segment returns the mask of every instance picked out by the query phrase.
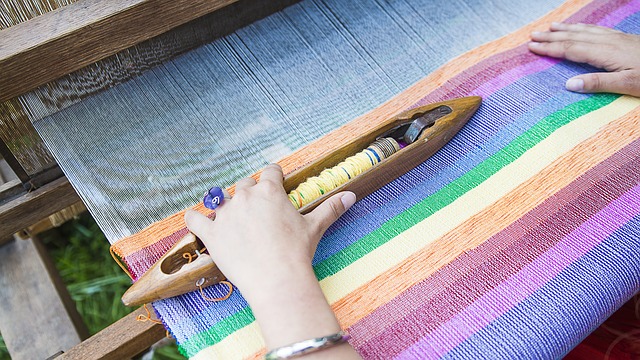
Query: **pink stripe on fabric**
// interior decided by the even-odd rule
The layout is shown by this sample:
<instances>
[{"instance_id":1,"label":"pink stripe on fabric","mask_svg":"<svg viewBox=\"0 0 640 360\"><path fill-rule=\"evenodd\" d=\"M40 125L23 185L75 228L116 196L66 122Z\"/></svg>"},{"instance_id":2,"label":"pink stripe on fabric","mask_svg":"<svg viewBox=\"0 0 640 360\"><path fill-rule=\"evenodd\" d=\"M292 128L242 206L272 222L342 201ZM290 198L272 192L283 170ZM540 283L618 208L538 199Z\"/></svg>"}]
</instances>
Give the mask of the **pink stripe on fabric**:
<instances>
[{"instance_id":1,"label":"pink stripe on fabric","mask_svg":"<svg viewBox=\"0 0 640 360\"><path fill-rule=\"evenodd\" d=\"M605 17L600 21L597 24L601 26L609 27L613 27L615 26L627 17L639 11L640 11L640 0L633 0L611 13Z\"/></svg>"},{"instance_id":2,"label":"pink stripe on fabric","mask_svg":"<svg viewBox=\"0 0 640 360\"><path fill-rule=\"evenodd\" d=\"M503 88L531 74L543 71L562 61L562 60L544 57L537 60L512 69L485 83L473 91L469 94L484 97L488 97Z\"/></svg>"},{"instance_id":3,"label":"pink stripe on fabric","mask_svg":"<svg viewBox=\"0 0 640 360\"><path fill-rule=\"evenodd\" d=\"M188 229L184 228L159 241L132 254L126 257L125 258L125 262L129 265L134 283L166 253L170 250L172 246L188 233Z\"/></svg>"},{"instance_id":4,"label":"pink stripe on fabric","mask_svg":"<svg viewBox=\"0 0 640 360\"><path fill-rule=\"evenodd\" d=\"M603 209L518 273L487 293L443 325L429 334L397 356L398 359L409 358L439 358L502 315L535 292L567 267L600 243L632 218L640 213L640 186L636 186Z\"/></svg>"}]
</instances>

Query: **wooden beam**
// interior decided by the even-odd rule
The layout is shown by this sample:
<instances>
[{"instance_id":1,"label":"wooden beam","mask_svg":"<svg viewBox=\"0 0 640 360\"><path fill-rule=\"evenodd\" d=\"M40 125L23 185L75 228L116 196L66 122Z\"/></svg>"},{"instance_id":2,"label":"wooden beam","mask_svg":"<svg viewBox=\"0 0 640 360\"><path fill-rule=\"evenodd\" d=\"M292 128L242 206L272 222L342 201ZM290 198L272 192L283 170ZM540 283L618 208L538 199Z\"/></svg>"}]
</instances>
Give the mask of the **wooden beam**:
<instances>
[{"instance_id":1,"label":"wooden beam","mask_svg":"<svg viewBox=\"0 0 640 360\"><path fill-rule=\"evenodd\" d=\"M238 0L82 0L0 31L0 90L0 103L8 100L49 82L160 34L196 18L234 3Z\"/></svg>"},{"instance_id":2,"label":"wooden beam","mask_svg":"<svg viewBox=\"0 0 640 360\"><path fill-rule=\"evenodd\" d=\"M13 199L0 205L0 245L15 233L26 228L42 219L74 204L81 200L66 178L62 177L47 184L42 187Z\"/></svg>"},{"instance_id":3,"label":"wooden beam","mask_svg":"<svg viewBox=\"0 0 640 360\"><path fill-rule=\"evenodd\" d=\"M6 344L12 359L44 359L61 350L66 350L79 343L90 335L77 310L54 265L37 239L14 240L0 247L0 305L0 331Z\"/></svg>"},{"instance_id":4,"label":"wooden beam","mask_svg":"<svg viewBox=\"0 0 640 360\"><path fill-rule=\"evenodd\" d=\"M123 318L76 346L54 359L59 360L122 359L130 358L139 354L161 339L165 337L165 330L163 326L149 321L142 322L135 319L140 315L147 315L146 311L142 307Z\"/></svg>"}]
</instances>

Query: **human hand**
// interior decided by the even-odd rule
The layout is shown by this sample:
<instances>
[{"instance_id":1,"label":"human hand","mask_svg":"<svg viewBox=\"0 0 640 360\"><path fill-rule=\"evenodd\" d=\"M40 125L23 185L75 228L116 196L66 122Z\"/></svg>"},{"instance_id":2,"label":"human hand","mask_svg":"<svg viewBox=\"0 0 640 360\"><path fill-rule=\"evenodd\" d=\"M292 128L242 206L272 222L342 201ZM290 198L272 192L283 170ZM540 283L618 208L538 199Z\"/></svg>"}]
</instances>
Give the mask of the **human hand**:
<instances>
[{"instance_id":1,"label":"human hand","mask_svg":"<svg viewBox=\"0 0 640 360\"><path fill-rule=\"evenodd\" d=\"M202 240L217 266L241 292L251 307L259 324L268 347L273 348L286 345L298 341L335 333L341 329L321 290L312 268L311 262L320 238L330 225L355 203L355 194L348 192L339 193L326 200L311 212L302 216L290 202L283 186L283 173L279 165L273 164L265 168L258 183L249 177L237 182L234 198L227 200L217 208L214 221L197 212L189 210L185 215L186 226ZM348 345L335 347L331 352L323 351L321 355L354 357L355 352Z\"/></svg>"},{"instance_id":2,"label":"human hand","mask_svg":"<svg viewBox=\"0 0 640 360\"><path fill-rule=\"evenodd\" d=\"M227 200L216 209L215 222L195 211L188 211L185 218L188 228L202 240L220 270L248 297L277 281L287 277L291 270L305 268L309 268L319 240L328 227L355 202L355 194L348 192L340 193L328 199L307 215L301 215L291 204L283 187L283 174L279 165L273 164L265 168L258 183L251 178L242 179L236 185L236 190L233 199Z\"/></svg>"},{"instance_id":3,"label":"human hand","mask_svg":"<svg viewBox=\"0 0 640 360\"><path fill-rule=\"evenodd\" d=\"M550 31L540 32L535 32L531 34L532 41L529 45L529 49L536 54L566 59L571 61L585 63L608 71L608 73L595 73L579 75L567 80L566 85L567 90L584 93L608 92L640 96L640 35L628 34L612 29L595 25L579 24L551 23Z\"/></svg>"}]
</instances>

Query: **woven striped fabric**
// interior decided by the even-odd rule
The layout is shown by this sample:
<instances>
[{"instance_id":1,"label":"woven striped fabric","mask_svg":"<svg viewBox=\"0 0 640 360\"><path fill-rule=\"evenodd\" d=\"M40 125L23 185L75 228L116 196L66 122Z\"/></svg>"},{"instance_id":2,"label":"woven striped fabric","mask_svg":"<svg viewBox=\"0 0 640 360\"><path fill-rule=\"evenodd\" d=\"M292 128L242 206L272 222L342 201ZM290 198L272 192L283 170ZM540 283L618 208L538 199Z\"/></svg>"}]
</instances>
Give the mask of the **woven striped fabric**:
<instances>
[{"instance_id":1,"label":"woven striped fabric","mask_svg":"<svg viewBox=\"0 0 640 360\"><path fill-rule=\"evenodd\" d=\"M560 358L640 289L640 99L610 94L577 94L564 90L566 78L595 70L587 66L537 56L527 51L528 33L553 21L594 23L640 34L640 0L622 1L568 2L533 25L458 57L413 86L385 105L281 161L289 171L314 156L319 156L346 139L363 132L365 121L384 120L387 110L403 103L405 108L467 95L483 96L483 106L458 135L431 159L359 202L329 229L320 244L313 262L317 277L342 326L351 333L351 343L364 358ZM181 351L190 358L258 358L264 351L259 329L245 301L236 290L228 300L211 304L195 293L153 303L158 315L178 341ZM114 246L137 278L186 231L179 222L180 214L151 229L162 236L150 237L142 247L139 240L123 240ZM225 286L205 288L207 296L220 296L227 292Z\"/></svg>"}]
</instances>

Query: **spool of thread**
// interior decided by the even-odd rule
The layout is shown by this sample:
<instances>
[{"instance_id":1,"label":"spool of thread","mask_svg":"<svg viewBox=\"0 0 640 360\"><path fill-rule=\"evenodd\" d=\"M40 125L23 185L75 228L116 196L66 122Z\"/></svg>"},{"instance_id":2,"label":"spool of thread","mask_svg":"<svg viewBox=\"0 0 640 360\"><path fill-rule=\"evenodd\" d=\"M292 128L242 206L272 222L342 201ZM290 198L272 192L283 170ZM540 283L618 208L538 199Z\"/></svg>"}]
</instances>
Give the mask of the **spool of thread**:
<instances>
[{"instance_id":1,"label":"spool of thread","mask_svg":"<svg viewBox=\"0 0 640 360\"><path fill-rule=\"evenodd\" d=\"M325 194L333 190L367 170L375 166L383 160L389 157L400 150L400 146L396 140L392 138L380 138L373 142L365 149L355 155L351 156L335 166L324 170L318 176L310 177L289 193L289 198L296 209L299 209Z\"/></svg>"}]
</instances>

